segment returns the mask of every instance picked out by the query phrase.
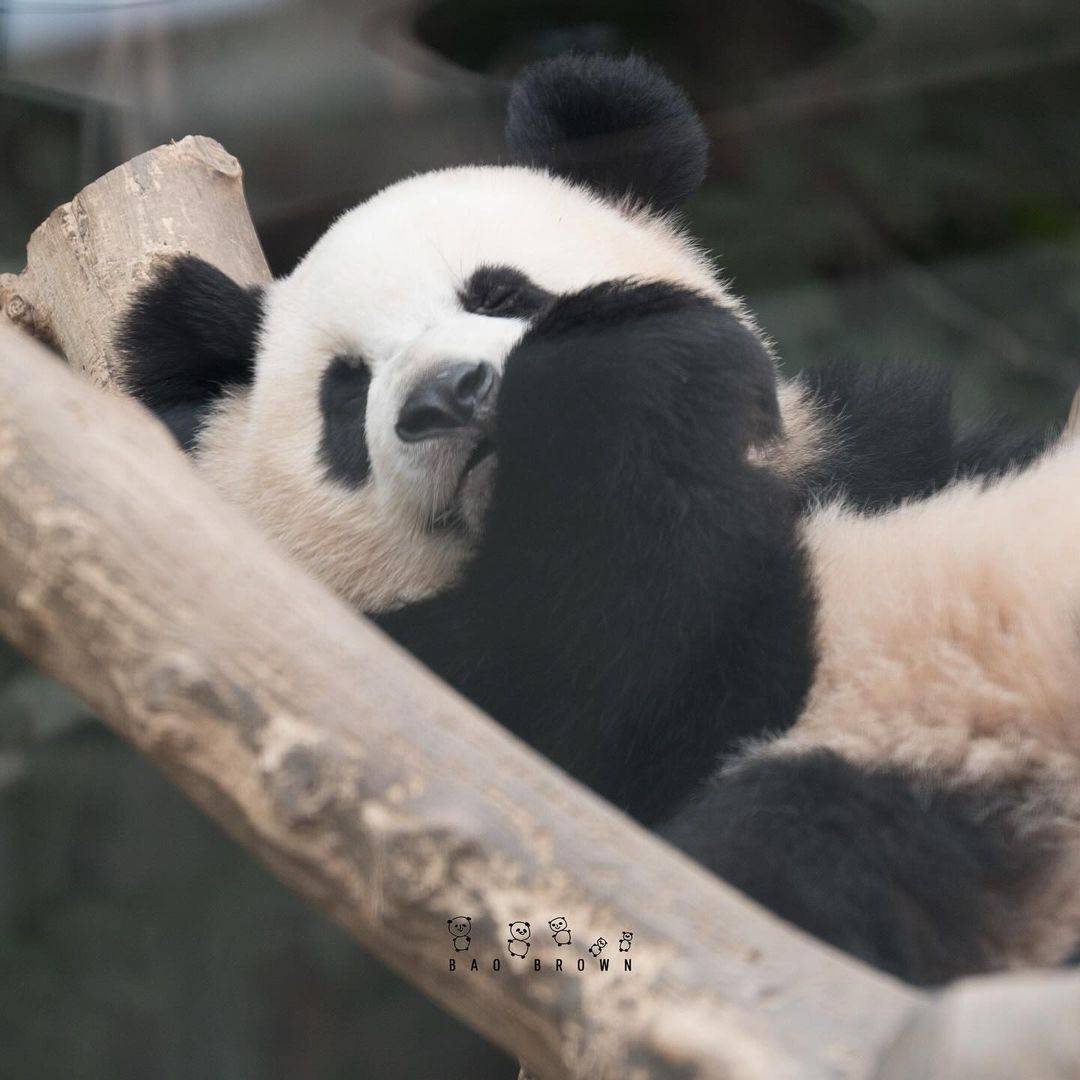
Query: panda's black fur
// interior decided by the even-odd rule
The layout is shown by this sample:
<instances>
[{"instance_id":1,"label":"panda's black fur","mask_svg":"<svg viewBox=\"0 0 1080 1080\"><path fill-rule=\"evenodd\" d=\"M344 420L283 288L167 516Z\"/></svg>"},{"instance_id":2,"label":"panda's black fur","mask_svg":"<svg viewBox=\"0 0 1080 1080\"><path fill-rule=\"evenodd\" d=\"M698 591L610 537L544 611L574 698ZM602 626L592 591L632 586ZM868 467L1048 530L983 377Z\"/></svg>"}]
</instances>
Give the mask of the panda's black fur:
<instances>
[{"instance_id":1,"label":"panda's black fur","mask_svg":"<svg viewBox=\"0 0 1080 1080\"><path fill-rule=\"evenodd\" d=\"M208 404L230 386L249 382L252 378L257 334L262 314L262 289L242 288L220 271L201 260L185 255L170 262L169 271L138 292L117 339L118 350L134 359L125 369L124 389L159 414L185 450L193 450L201 417Z\"/></svg>"},{"instance_id":2,"label":"panda's black fur","mask_svg":"<svg viewBox=\"0 0 1080 1080\"><path fill-rule=\"evenodd\" d=\"M1033 460L1043 443L993 427L958 431L942 377L921 368L871 369L837 365L803 374L800 384L828 429L825 450L796 475L760 466L754 454L783 435L772 356L739 314L692 290L664 282L612 281L557 296L531 286L520 268L484 268L500 287L498 303L530 305L531 325L506 358L493 434L500 462L481 541L460 582L438 595L376 616L379 625L470 698L574 775L778 913L871 963L915 982L937 982L993 964L983 947L988 889L1027 879L1031 857L994 788L942 789L899 767L863 768L826 749L786 757L743 755L743 743L790 729L800 712L815 672L815 593L797 524L809 505L839 496L868 513L931 494L962 475L993 475ZM508 137L515 156L616 195L668 209L696 187L704 173L705 135L685 97L643 60L561 58L527 74L512 94ZM171 423L183 446L196 445L202 412L220 391L251 377L261 299L197 260L184 259L142 291L120 334L131 390ZM322 378L323 458L332 480L361 484L368 473L360 400L368 390L355 362L339 356ZM462 288L463 302L483 305L491 287Z\"/></svg>"},{"instance_id":3,"label":"panda's black fur","mask_svg":"<svg viewBox=\"0 0 1080 1080\"><path fill-rule=\"evenodd\" d=\"M771 361L759 341L731 315L700 297L663 285L601 285L561 299L537 321L506 362L495 434L501 460L483 543L460 585L430 600L377 618L381 626L495 717L617 804L647 823L658 824L736 742L765 728L780 729L794 717L811 675L809 605L800 550L794 540L795 499L775 477L746 463L747 446L778 429Z\"/></svg>"},{"instance_id":4,"label":"panda's black fur","mask_svg":"<svg viewBox=\"0 0 1080 1080\"><path fill-rule=\"evenodd\" d=\"M329 478L350 487L360 486L370 474L370 459L367 448L363 406L369 390L370 375L365 366L353 357L338 354L327 368L320 383L320 408L323 418L323 429L320 447L320 455Z\"/></svg>"},{"instance_id":5,"label":"panda's black fur","mask_svg":"<svg viewBox=\"0 0 1080 1080\"><path fill-rule=\"evenodd\" d=\"M985 910L989 894L1008 893L1038 872L1039 850L1024 842L1009 820L1007 800L994 790L946 790L895 768L862 769L825 749L794 757L741 761L714 777L703 792L667 825L664 835L735 886L801 927L884 969L919 984L936 984L989 966L980 938L986 923L999 913Z\"/></svg>"},{"instance_id":6,"label":"panda's black fur","mask_svg":"<svg viewBox=\"0 0 1080 1080\"><path fill-rule=\"evenodd\" d=\"M847 360L805 370L800 380L818 407L820 416L831 421L831 451L802 474L798 483L806 501L842 497L848 504L865 511L880 511L908 499L928 496L961 476L990 477L1032 461L1048 446L1048 436L1018 432L1002 419L957 425L953 417L952 384L948 371L919 364L856 364Z\"/></svg>"},{"instance_id":7,"label":"panda's black fur","mask_svg":"<svg viewBox=\"0 0 1080 1080\"><path fill-rule=\"evenodd\" d=\"M698 188L705 177L708 145L703 125L684 93L655 68L636 55L616 64L602 56L566 55L536 65L521 76L514 85L507 110L506 139L514 160L583 182L611 196L643 199L662 211L676 207Z\"/></svg>"}]
</instances>

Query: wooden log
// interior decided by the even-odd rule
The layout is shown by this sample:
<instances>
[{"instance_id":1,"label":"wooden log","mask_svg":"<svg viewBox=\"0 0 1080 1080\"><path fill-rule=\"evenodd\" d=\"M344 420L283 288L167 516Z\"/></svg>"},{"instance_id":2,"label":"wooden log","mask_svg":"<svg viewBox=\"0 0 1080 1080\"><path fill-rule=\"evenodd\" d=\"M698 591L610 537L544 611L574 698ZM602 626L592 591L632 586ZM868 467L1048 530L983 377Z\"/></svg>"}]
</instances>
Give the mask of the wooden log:
<instances>
[{"instance_id":1,"label":"wooden log","mask_svg":"<svg viewBox=\"0 0 1080 1080\"><path fill-rule=\"evenodd\" d=\"M161 261L182 253L198 254L243 285L266 283L271 277L246 206L240 164L210 137L191 136L140 155L90 184L69 202L57 208L33 233L27 247L27 267L20 275L0 274L0 308L9 319L60 350L72 365L100 387L120 388L123 379L111 346L117 319L126 309L132 293Z\"/></svg>"},{"instance_id":2,"label":"wooden log","mask_svg":"<svg viewBox=\"0 0 1080 1080\"><path fill-rule=\"evenodd\" d=\"M558 1077L867 1077L918 995L792 929L625 818L469 705L294 565L202 483L159 426L131 400L97 393L25 335L0 326L0 631L45 670L73 689L291 887L444 1007L525 1062L543 1080ZM506 955L507 923L523 918L539 929L555 914L569 917L576 940L634 930L633 970L625 973L615 950L607 973L581 949L588 970L556 973L541 934L527 963ZM449 971L448 917L470 914L479 971Z\"/></svg>"},{"instance_id":3,"label":"wooden log","mask_svg":"<svg viewBox=\"0 0 1080 1080\"><path fill-rule=\"evenodd\" d=\"M876 1080L1026 1080L1066 1080L1080 1077L1080 976L1074 971L1028 972L994 977L963 980L914 1013L911 1021L887 1057Z\"/></svg>"}]
</instances>

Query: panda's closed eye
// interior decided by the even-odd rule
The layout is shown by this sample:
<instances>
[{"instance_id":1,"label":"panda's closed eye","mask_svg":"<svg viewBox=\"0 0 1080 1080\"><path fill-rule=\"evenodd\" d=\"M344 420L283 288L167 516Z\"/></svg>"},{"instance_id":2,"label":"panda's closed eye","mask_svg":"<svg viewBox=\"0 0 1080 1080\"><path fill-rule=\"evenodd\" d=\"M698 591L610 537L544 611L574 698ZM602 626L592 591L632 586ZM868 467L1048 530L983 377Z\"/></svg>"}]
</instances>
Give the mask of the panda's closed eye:
<instances>
[{"instance_id":1,"label":"panda's closed eye","mask_svg":"<svg viewBox=\"0 0 1080 1080\"><path fill-rule=\"evenodd\" d=\"M553 296L528 278L524 273L507 266L480 266L470 277L459 295L463 308L471 313L504 318L532 318L551 302Z\"/></svg>"},{"instance_id":2,"label":"panda's closed eye","mask_svg":"<svg viewBox=\"0 0 1080 1080\"><path fill-rule=\"evenodd\" d=\"M371 376L367 366L360 357L339 355L335 357L325 371L321 380L319 402L323 423L320 457L330 478L350 487L357 487L364 483L370 472L370 459L366 436L366 409Z\"/></svg>"}]
</instances>

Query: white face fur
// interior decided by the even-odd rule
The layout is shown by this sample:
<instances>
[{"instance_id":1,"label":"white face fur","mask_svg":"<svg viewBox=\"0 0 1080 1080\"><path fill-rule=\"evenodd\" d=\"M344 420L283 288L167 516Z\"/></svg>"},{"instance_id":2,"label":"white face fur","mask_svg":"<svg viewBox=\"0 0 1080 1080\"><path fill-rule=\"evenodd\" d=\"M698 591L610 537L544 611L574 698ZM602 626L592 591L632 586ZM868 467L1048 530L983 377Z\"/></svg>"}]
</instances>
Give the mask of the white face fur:
<instances>
[{"instance_id":1,"label":"white face fur","mask_svg":"<svg viewBox=\"0 0 1080 1080\"><path fill-rule=\"evenodd\" d=\"M482 266L510 266L551 294L565 293L605 280L632 277L669 280L694 288L749 317L716 277L709 260L666 219L613 203L542 171L519 167L468 167L420 175L394 185L339 218L289 277L270 285L253 386L221 402L203 432L197 458L208 476L333 588L366 611L381 610L429 595L452 582L474 546L498 461L491 457L460 483L475 437L404 442L395 431L404 399L420 380L451 363L486 361L498 374L528 321L466 312L458 295L472 273ZM319 403L321 377L335 358L343 354L365 363L371 375L365 419L370 475L358 488L332 480L320 455L323 421ZM432 525L454 510L464 527L449 530Z\"/></svg>"}]
</instances>

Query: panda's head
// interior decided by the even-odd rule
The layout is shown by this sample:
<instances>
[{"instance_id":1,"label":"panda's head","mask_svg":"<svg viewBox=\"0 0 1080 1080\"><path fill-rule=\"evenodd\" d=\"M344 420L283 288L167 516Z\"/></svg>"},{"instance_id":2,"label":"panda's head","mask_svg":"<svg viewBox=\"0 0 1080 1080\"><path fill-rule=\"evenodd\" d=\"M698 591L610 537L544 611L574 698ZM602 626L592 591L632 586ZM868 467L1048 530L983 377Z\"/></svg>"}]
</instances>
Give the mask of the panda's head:
<instances>
[{"instance_id":1,"label":"panda's head","mask_svg":"<svg viewBox=\"0 0 1080 1080\"><path fill-rule=\"evenodd\" d=\"M569 57L527 70L511 91L506 129L512 164L449 169L403 179L344 215L329 229L291 275L269 286L251 390L222 405L200 439L200 460L227 488L340 592L370 612L417 599L450 584L476 545L498 463L498 449L490 439L503 363L530 323L555 296L609 279L658 279L686 285L742 313L701 252L679 230L672 211L702 181L707 141L700 121L682 92L643 60Z\"/></svg>"},{"instance_id":2,"label":"panda's head","mask_svg":"<svg viewBox=\"0 0 1080 1080\"><path fill-rule=\"evenodd\" d=\"M458 916L447 920L448 929L451 936L456 938L465 936L469 934L471 930L471 917Z\"/></svg>"}]
</instances>

